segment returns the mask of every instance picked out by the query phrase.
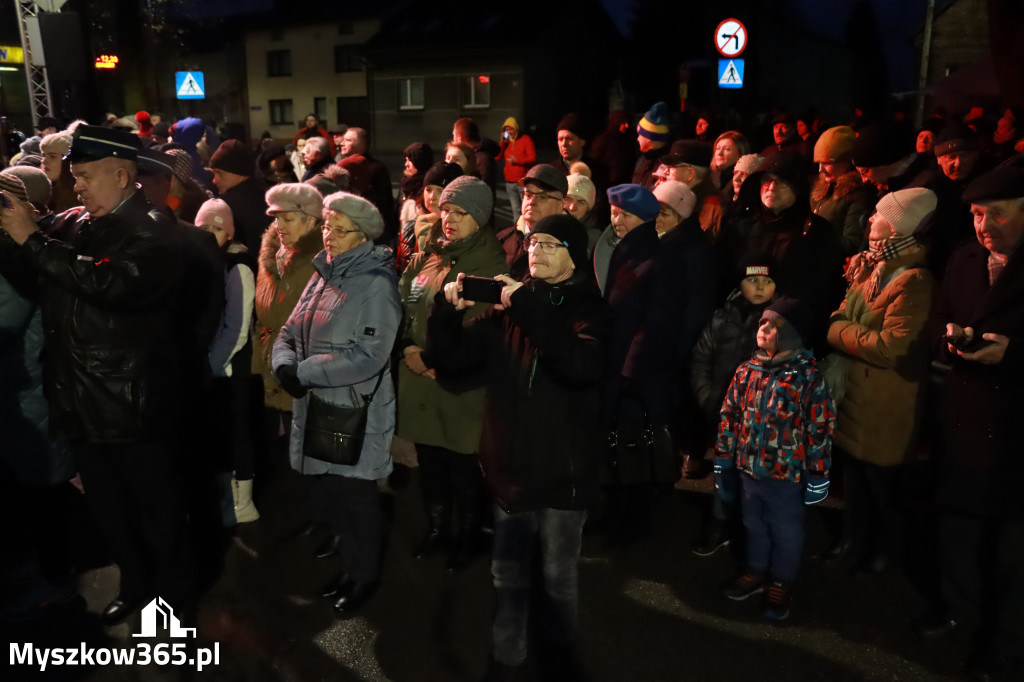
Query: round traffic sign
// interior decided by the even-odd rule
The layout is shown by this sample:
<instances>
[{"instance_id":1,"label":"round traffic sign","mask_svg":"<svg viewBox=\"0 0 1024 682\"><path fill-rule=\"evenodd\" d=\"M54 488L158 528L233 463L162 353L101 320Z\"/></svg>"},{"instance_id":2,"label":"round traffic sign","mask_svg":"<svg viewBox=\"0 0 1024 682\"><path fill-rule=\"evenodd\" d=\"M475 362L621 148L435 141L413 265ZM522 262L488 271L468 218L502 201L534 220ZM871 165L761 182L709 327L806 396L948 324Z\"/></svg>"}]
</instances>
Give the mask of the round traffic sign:
<instances>
[{"instance_id":1,"label":"round traffic sign","mask_svg":"<svg viewBox=\"0 0 1024 682\"><path fill-rule=\"evenodd\" d=\"M718 26L715 32L715 44L718 51L725 57L735 57L741 54L744 50L746 46L748 36L746 28L739 20L730 18L722 21Z\"/></svg>"}]
</instances>

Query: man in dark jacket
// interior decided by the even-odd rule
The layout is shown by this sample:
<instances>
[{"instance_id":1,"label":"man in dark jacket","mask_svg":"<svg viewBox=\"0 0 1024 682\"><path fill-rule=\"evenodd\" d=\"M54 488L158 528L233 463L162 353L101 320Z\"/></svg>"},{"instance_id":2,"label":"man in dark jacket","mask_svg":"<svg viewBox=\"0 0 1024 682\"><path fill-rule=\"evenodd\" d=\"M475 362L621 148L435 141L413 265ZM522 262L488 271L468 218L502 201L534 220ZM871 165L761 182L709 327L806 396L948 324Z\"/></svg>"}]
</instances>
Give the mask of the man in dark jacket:
<instances>
[{"instance_id":1,"label":"man in dark jacket","mask_svg":"<svg viewBox=\"0 0 1024 682\"><path fill-rule=\"evenodd\" d=\"M187 545L176 436L182 430L179 415L182 391L174 296L181 271L170 234L135 183L138 139L129 133L82 125L75 132L69 158L83 205L59 216L70 225L66 244L38 233L27 211L19 207L1 211L0 272L25 274L24 290L33 292L42 310L45 339L45 392L50 404L51 432L72 442L87 501L121 571L121 593L102 612L104 624L119 623L145 602L158 596L180 611L192 595L193 572Z\"/></svg>"},{"instance_id":2,"label":"man in dark jacket","mask_svg":"<svg viewBox=\"0 0 1024 682\"><path fill-rule=\"evenodd\" d=\"M257 253L260 247L262 236L273 219L266 214L266 205L264 197L266 189L262 179L258 176L253 156L243 143L237 140L226 140L218 148L211 158L210 165L214 177L213 181L221 198L230 206L235 223L237 240L243 243L250 252Z\"/></svg>"},{"instance_id":3,"label":"man in dark jacket","mask_svg":"<svg viewBox=\"0 0 1024 682\"><path fill-rule=\"evenodd\" d=\"M971 203L976 241L965 243L953 253L932 320L931 334L939 361L951 365L940 397L943 452L938 483L940 558L946 611L917 622L918 633L932 637L960 628L973 633L980 649L968 663L977 679L1020 679L1024 672L1024 522L1024 497L1020 492L1024 463L1020 455L1019 419L1024 410L1024 212L1024 169L998 168L977 179L966 188L963 198Z\"/></svg>"},{"instance_id":4,"label":"man in dark jacket","mask_svg":"<svg viewBox=\"0 0 1024 682\"><path fill-rule=\"evenodd\" d=\"M367 130L357 127L351 127L345 132L341 146L342 160L349 157L362 156L368 181L367 186L362 195L377 207L385 221L384 234L374 242L381 244L394 244L398 235L398 223L395 208L393 191L389 173L386 167L369 153L368 147L369 141Z\"/></svg>"},{"instance_id":5,"label":"man in dark jacket","mask_svg":"<svg viewBox=\"0 0 1024 682\"><path fill-rule=\"evenodd\" d=\"M610 322L609 313L588 272L586 231L576 219L562 213L539 221L529 235L529 277L520 282L502 275L501 305L463 326L463 311L473 303L461 298L462 274L439 295L428 325L428 350L439 375L484 370L487 388L484 423L479 452L485 478L495 498L495 530L492 569L497 596L492 664L488 679L512 679L526 659L534 548L540 546L546 598L542 640L547 649L544 663L552 668L550 679L574 679L572 648L576 637L578 589L577 565L586 510L598 495L598 459L601 443L598 420L605 346Z\"/></svg>"}]
</instances>

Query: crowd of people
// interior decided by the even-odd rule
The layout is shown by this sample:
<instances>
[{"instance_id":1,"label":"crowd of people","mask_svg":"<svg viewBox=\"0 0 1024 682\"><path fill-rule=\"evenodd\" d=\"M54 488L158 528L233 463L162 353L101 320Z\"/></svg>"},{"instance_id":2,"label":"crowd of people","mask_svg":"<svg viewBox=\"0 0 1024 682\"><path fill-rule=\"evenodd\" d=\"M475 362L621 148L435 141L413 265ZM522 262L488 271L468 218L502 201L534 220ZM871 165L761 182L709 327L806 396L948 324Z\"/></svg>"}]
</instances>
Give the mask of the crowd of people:
<instances>
[{"instance_id":1,"label":"crowd of people","mask_svg":"<svg viewBox=\"0 0 1024 682\"><path fill-rule=\"evenodd\" d=\"M489 553L497 603L487 680L519 680L529 655L551 680L577 679L578 560L585 526L625 550L651 535L653 501L680 478L715 474L715 495L692 553L708 557L732 542L744 568L721 587L732 601L760 595L762 616L774 622L790 616L804 556L805 508L827 498L832 480L842 480L843 525L825 559L871 576L901 566L905 491L911 463L934 467L939 593L913 626L923 638L970 632L978 645L968 667L979 679L1010 679L1024 671L1024 508L1015 488L1024 477L1024 460L1014 454L1014 419L1024 406L1024 117L1017 108L930 119L916 132L899 120L833 126L780 113L770 120L772 144L753 152L751 131L712 132L709 115L684 131L661 101L633 122L617 111L597 136L581 113L567 113L548 134L559 155L543 164L528 130L510 116L494 142L468 117L455 121L441 161L427 141L407 145L397 197L386 166L371 155L365 129L328 132L312 114L291 141L224 139L197 117L169 123L145 112L95 125L44 120L0 175L0 309L4 501L29 519L4 565L4 615L22 617L74 595L66 513L70 490L82 492L121 577L118 596L100 614L105 625L119 624L156 595L187 615L217 577L227 531L260 520L260 459L283 451L305 486L308 523L296 533L321 537L316 557L340 557L341 571L318 591L342 618L357 612L378 591L386 529L378 484L391 474L394 435L415 444L426 529L414 555L446 554L446 568L458 572ZM495 218L500 173L513 223Z\"/></svg>"}]
</instances>

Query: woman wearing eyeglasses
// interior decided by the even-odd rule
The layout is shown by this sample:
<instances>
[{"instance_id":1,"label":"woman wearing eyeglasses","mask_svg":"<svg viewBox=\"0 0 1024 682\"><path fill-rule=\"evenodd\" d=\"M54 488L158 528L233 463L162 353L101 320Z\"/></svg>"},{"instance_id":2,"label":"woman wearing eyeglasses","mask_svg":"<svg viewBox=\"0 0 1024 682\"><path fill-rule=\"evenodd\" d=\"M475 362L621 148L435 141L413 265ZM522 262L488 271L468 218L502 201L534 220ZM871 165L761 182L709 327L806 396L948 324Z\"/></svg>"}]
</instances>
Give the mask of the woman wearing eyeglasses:
<instances>
[{"instance_id":1,"label":"woman wearing eyeglasses","mask_svg":"<svg viewBox=\"0 0 1024 682\"><path fill-rule=\"evenodd\" d=\"M391 248L373 244L384 233L384 220L371 202L343 191L323 198L322 249L312 260L315 271L273 347L273 371L281 385L295 400L290 444L291 467L310 478L310 507L317 521L329 524L337 537L344 570L321 590L320 597L335 599L334 611L341 618L355 612L373 593L379 578L383 529L383 515L376 480L387 478L393 470L390 449L395 423L395 399L388 361L399 327L401 315ZM353 464L334 463L331 448L316 449L314 439L307 448L307 419L314 408L321 415L333 408L357 408L368 404L363 441Z\"/></svg>"},{"instance_id":2,"label":"woman wearing eyeglasses","mask_svg":"<svg viewBox=\"0 0 1024 682\"><path fill-rule=\"evenodd\" d=\"M425 352L428 319L436 294L461 273L491 278L506 271L504 252L492 232L484 227L494 205L490 189L482 180L466 175L450 181L440 196L441 239L427 244L424 251L414 255L402 277L399 287L404 306L403 332L397 345L402 355L399 372L398 435L416 444L422 492L427 513L427 533L414 552L418 559L450 546L452 550L447 564L450 571L466 567L480 552L480 530L483 490L476 456L480 435L483 410L483 389L461 390L466 386L438 383L429 354ZM457 518L457 543L450 543L453 507ZM484 312L486 304L476 304L468 313L471 318Z\"/></svg>"}]
</instances>

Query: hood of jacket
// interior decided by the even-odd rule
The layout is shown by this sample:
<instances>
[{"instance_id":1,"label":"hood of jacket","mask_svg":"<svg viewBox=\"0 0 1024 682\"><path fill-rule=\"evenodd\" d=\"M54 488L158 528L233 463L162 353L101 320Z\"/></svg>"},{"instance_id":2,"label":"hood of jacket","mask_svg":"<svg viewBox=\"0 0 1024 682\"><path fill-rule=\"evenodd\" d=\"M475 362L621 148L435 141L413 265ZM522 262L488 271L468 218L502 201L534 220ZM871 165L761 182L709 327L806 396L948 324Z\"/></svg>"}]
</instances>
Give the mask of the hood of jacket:
<instances>
[{"instance_id":1,"label":"hood of jacket","mask_svg":"<svg viewBox=\"0 0 1024 682\"><path fill-rule=\"evenodd\" d=\"M379 270L394 275L394 253L389 247L376 245L371 241L367 241L340 254L328 263L326 250L321 250L313 259L314 266L318 273L327 281L366 273L375 270Z\"/></svg>"}]
</instances>

